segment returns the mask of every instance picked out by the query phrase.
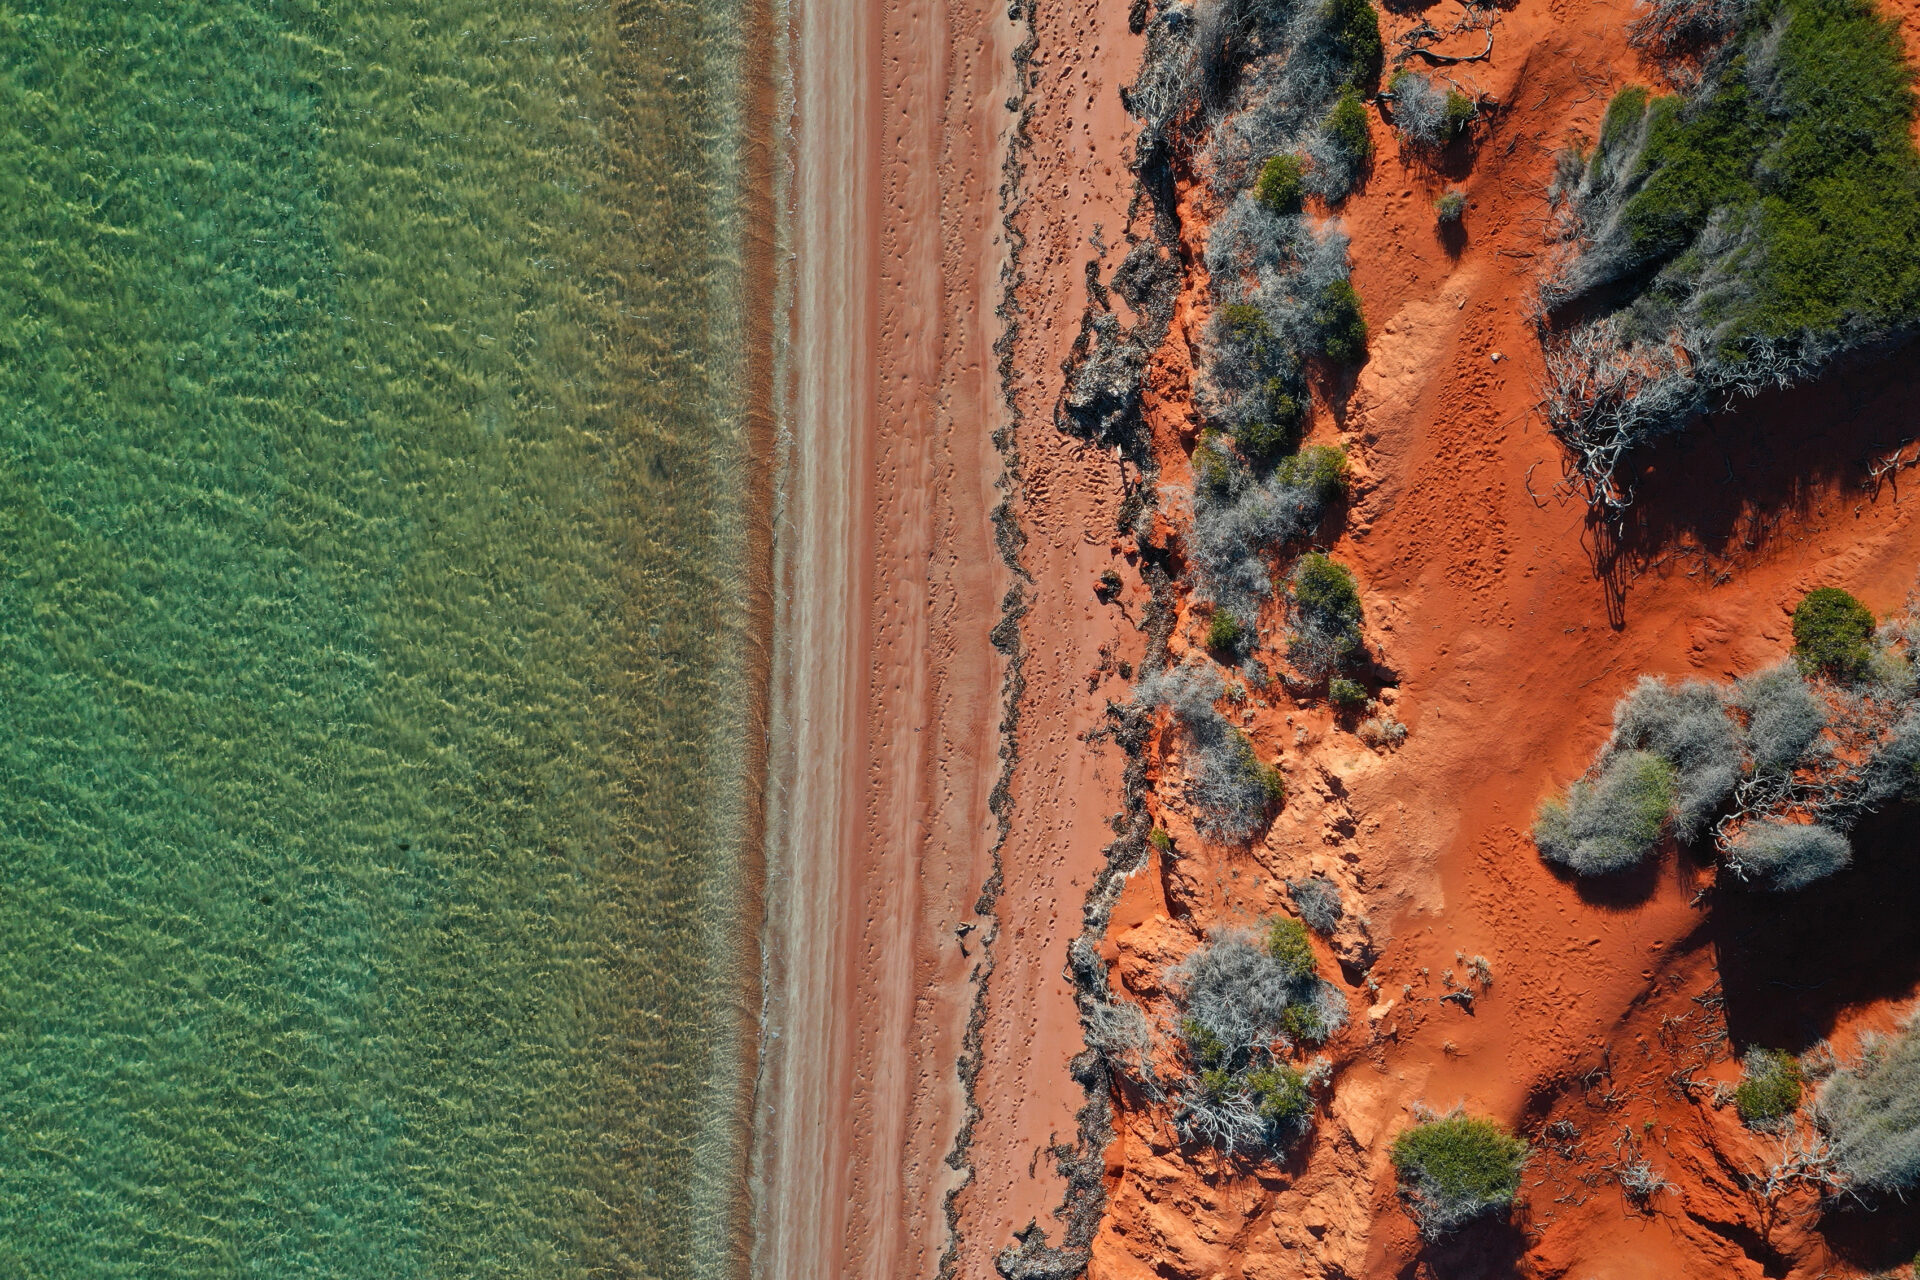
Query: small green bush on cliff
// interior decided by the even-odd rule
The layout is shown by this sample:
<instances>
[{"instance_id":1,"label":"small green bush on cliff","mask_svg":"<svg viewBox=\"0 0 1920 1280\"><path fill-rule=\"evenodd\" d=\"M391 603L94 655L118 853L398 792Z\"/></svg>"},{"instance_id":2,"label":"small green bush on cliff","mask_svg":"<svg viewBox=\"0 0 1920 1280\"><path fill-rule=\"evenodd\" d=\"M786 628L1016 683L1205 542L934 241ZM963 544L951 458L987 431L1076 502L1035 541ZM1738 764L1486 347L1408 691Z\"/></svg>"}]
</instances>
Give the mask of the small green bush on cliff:
<instances>
[{"instance_id":1,"label":"small green bush on cliff","mask_svg":"<svg viewBox=\"0 0 1920 1280\"><path fill-rule=\"evenodd\" d=\"M1797 1109L1801 1100L1804 1078L1798 1062L1792 1055L1783 1052L1756 1048L1748 1052L1743 1060L1743 1077L1735 1092L1736 1109L1743 1122L1754 1129L1771 1129Z\"/></svg>"},{"instance_id":2,"label":"small green bush on cliff","mask_svg":"<svg viewBox=\"0 0 1920 1280\"><path fill-rule=\"evenodd\" d=\"M1870 610L1849 593L1838 588L1826 587L1811 591L1795 609L1792 619L1795 658L1804 672L1824 674L1839 679L1851 679L1865 672L1872 656L1868 643L1876 623Z\"/></svg>"},{"instance_id":3,"label":"small green bush on cliff","mask_svg":"<svg viewBox=\"0 0 1920 1280\"><path fill-rule=\"evenodd\" d=\"M1490 1120L1457 1114L1424 1121L1402 1132L1395 1140L1390 1155L1397 1172L1403 1201L1425 1238L1441 1237L1475 1219L1505 1210L1515 1199L1528 1153L1527 1145Z\"/></svg>"}]
</instances>

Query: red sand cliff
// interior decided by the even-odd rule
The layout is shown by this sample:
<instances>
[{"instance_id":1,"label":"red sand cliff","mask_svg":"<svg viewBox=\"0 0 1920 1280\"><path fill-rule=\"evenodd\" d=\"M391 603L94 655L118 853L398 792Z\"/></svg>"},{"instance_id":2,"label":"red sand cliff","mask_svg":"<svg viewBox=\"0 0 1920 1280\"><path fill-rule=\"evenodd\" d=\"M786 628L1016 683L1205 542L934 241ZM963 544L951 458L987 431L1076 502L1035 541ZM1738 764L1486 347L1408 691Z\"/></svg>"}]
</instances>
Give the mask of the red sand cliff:
<instances>
[{"instance_id":1,"label":"red sand cliff","mask_svg":"<svg viewBox=\"0 0 1920 1280\"><path fill-rule=\"evenodd\" d=\"M1641 672L1730 676L1785 652L1787 610L1809 586L1840 582L1882 611L1900 601L1920 566L1920 496L1861 486L1868 457L1906 437L1920 394L1897 366L1838 378L1705 425L1640 480L1634 532L1619 549L1597 543L1534 407L1541 362L1525 309L1545 246L1543 192L1554 152L1572 131L1592 133L1613 89L1644 74L1623 40L1624 4L1523 0L1499 13L1492 59L1451 73L1498 103L1472 151L1443 173L1406 158L1379 122L1371 178L1340 211L1373 334L1369 360L1348 385L1323 385L1313 435L1349 448L1358 484L1334 554L1357 570L1390 707L1411 731L1398 749L1372 750L1315 704L1254 699L1243 727L1289 780L1286 809L1251 851L1206 845L1185 818L1176 774L1150 751L1148 807L1174 840L1128 880L1102 948L1115 992L1167 1011L1159 976L1211 927L1283 909L1282 879L1318 870L1341 883L1352 915L1323 956L1351 999L1353 1021L1328 1048L1336 1072L1312 1139L1282 1166L1236 1166L1176 1143L1163 1111L1119 1096L1091 1277L1551 1276L1664 1278L1853 1275L1912 1226L1815 1221L1804 1199L1766 1205L1741 1185L1770 1155L1710 1093L1736 1075L1728 1042L1853 1035L1914 996L1920 972L1907 947L1876 949L1920 904L1812 901L1777 914L1858 921L1839 945L1798 919L1719 909L1699 893L1712 871L1672 857L1628 894L1598 900L1547 871L1525 835L1538 799L1586 767L1619 696ZM873 417L858 461L869 564L855 586L862 707L849 738L865 800L847 844L848 920L833 1084L850 1138L827 1180L847 1207L806 1274L979 1276L1030 1220L1058 1239L1065 1184L1052 1149L1072 1146L1084 1095L1067 1068L1082 1043L1065 956L1122 804L1123 752L1099 731L1147 650L1139 550L1117 530L1128 465L1054 425L1093 262L1105 282L1149 216L1126 164L1133 128L1119 102L1141 56L1126 0L1044 0L1032 9L923 0L873 8L871 158ZM1386 1147L1416 1102L1496 1115L1537 1142L1514 1223L1425 1253L1394 1198ZM1149 368L1145 414L1165 490L1185 485L1194 437L1188 349L1205 321L1203 282L1190 270L1168 335ZM1018 679L1000 845L988 806L1005 661L984 643L1017 583ZM1636 1207L1604 1175L1624 1130L1672 1186ZM1469 1011L1439 1000L1444 971L1485 955L1494 979ZM1011 570L985 521L1002 465L1020 538ZM1451 182L1469 195L1461 242L1441 240L1431 202ZM1179 232L1192 264L1213 209L1185 190ZM980 213L992 189L1010 199L1003 225ZM1174 653L1194 647L1182 592ZM1094 593L1109 568L1125 585L1111 604ZM1417 13L1386 13L1389 46ZM953 1058L978 1066L965 1094Z\"/></svg>"},{"instance_id":2,"label":"red sand cliff","mask_svg":"<svg viewBox=\"0 0 1920 1280\"><path fill-rule=\"evenodd\" d=\"M1108 1163L1109 1213L1095 1246L1094 1277L1258 1277L1506 1274L1587 1277L1854 1275L1873 1250L1897 1250L1911 1224L1830 1221L1821 1235L1806 1196L1770 1205L1742 1185L1773 1153L1711 1099L1711 1083L1738 1078L1725 1035L1772 1044L1832 1034L1843 1049L1854 1027L1912 999L1920 972L1897 944L1899 913L1860 903L1806 902L1716 919L1699 891L1712 871L1670 858L1621 902L1590 898L1545 868L1524 834L1539 798L1581 771L1607 733L1611 705L1641 672L1730 676L1775 661L1787 648L1787 611L1810 586L1845 583L1879 611L1899 604L1920 565L1920 505L1891 488L1863 489L1868 458L1907 437L1920 394L1898 368L1871 370L1757 404L1654 459L1627 544L1603 564L1582 506L1557 487L1561 458L1535 410L1540 353L1525 311L1543 249L1544 191L1554 153L1572 131L1592 135L1613 88L1644 75L1622 38L1620 5L1522 2L1499 16L1492 61L1448 70L1501 105L1472 152L1442 173L1401 154L1391 131L1375 122L1376 160L1367 185L1340 210L1374 336L1367 366L1319 410L1316 436L1346 443L1363 477L1335 553L1362 579L1372 646L1397 683L1390 706L1411 732L1400 749L1374 752L1316 708L1280 697L1252 711L1246 728L1266 759L1281 754L1291 790L1286 811L1251 852L1206 846L1166 785L1153 801L1176 846L1134 876L1108 934L1113 984L1152 1001L1160 973L1209 926L1281 909L1283 877L1330 873L1369 918L1376 990L1347 983L1355 1019L1330 1048L1337 1073L1313 1139L1282 1167L1241 1168L1177 1144L1162 1112L1128 1104ZM1514 1224L1425 1252L1394 1199L1387 1145L1416 1102L1443 1109L1461 1101L1537 1139ZM1184 480L1192 435L1184 352L1204 318L1191 280L1175 332L1156 363L1148 410L1165 480ZM1672 1186L1638 1206L1604 1173L1627 1132ZM1754 958L1748 933L1826 910L1826 937L1801 929L1791 975ZM1468 1011L1438 1000L1445 970L1470 986L1464 956L1489 958L1494 981ZM1432 202L1452 179L1468 192L1463 243L1441 240ZM1188 196L1183 233L1197 250L1207 213ZM1359 941L1350 925L1335 941L1350 959ZM1879 926L1886 955L1854 931ZM1386 14L1390 36L1415 19Z\"/></svg>"}]
</instances>

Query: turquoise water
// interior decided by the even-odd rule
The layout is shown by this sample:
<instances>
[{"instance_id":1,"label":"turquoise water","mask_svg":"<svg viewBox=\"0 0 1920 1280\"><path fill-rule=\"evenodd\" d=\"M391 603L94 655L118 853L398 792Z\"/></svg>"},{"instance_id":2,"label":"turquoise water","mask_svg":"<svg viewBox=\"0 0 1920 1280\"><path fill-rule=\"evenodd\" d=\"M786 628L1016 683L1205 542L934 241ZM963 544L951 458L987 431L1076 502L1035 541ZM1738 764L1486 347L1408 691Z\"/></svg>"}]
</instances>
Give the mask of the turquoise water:
<instances>
[{"instance_id":1,"label":"turquoise water","mask_svg":"<svg viewBox=\"0 0 1920 1280\"><path fill-rule=\"evenodd\" d=\"M659 0L624 6L539 0L0 1L0 1102L0 1276L673 1276L711 1273L732 1251L742 704L741 445L736 384L738 43L725 5Z\"/></svg>"}]
</instances>

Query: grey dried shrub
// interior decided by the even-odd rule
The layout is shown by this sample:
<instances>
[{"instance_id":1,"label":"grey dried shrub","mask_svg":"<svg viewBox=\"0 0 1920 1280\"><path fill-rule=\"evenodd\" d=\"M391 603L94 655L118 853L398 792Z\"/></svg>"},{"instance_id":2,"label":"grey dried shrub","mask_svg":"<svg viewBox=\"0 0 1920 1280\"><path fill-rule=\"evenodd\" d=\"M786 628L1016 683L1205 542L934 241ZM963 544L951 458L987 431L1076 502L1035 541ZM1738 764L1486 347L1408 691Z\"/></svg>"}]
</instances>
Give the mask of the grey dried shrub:
<instances>
[{"instance_id":1,"label":"grey dried shrub","mask_svg":"<svg viewBox=\"0 0 1920 1280\"><path fill-rule=\"evenodd\" d=\"M1195 827L1208 838L1231 843L1244 842L1257 833L1284 798L1284 788L1276 770L1258 760L1251 743L1220 714L1215 705L1228 692L1218 673L1203 663L1194 662L1147 676L1136 686L1135 704L1144 707L1169 706L1186 743L1187 797L1195 806Z\"/></svg>"},{"instance_id":2,"label":"grey dried shrub","mask_svg":"<svg viewBox=\"0 0 1920 1280\"><path fill-rule=\"evenodd\" d=\"M1830 1139L1832 1160L1853 1191L1903 1200L1920 1186L1920 1038L1911 1019L1898 1036L1873 1046L1855 1069L1834 1074L1822 1085L1815 1099L1814 1116Z\"/></svg>"}]
</instances>

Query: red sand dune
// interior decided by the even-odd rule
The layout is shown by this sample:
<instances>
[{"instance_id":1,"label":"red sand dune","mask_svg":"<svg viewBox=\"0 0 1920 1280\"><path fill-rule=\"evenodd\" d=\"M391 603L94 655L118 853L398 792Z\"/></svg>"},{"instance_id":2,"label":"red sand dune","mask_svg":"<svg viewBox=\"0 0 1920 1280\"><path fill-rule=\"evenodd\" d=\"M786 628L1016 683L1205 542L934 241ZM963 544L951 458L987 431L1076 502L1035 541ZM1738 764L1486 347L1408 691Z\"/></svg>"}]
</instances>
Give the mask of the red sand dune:
<instances>
[{"instance_id":1,"label":"red sand dune","mask_svg":"<svg viewBox=\"0 0 1920 1280\"><path fill-rule=\"evenodd\" d=\"M1283 1166L1237 1166L1175 1143L1164 1112L1119 1097L1091 1277L1382 1276L1727 1277L1851 1275L1880 1228L1817 1231L1804 1202L1768 1208L1739 1184L1768 1154L1709 1093L1736 1074L1727 1043L1836 1036L1884 1023L1920 982L1912 956L1878 953L1875 929L1904 929L1916 903L1804 902L1805 911L1712 910L1695 896L1712 872L1672 857L1626 893L1595 897L1547 871L1525 835L1538 799L1586 767L1619 696L1641 672L1725 676L1768 664L1785 651L1787 610L1809 586L1844 583L1878 610L1898 604L1920 568L1920 494L1862 488L1866 459L1907 436L1920 391L1897 365L1848 374L1709 423L1654 459L1623 545L1596 540L1535 409L1540 353L1524 312L1544 248L1544 183L1569 132L1593 132L1612 89L1645 74L1623 41L1624 4L1525 0L1499 14L1493 58L1453 73L1499 103L1467 166L1442 174L1402 156L1386 127L1368 183L1341 210L1374 340L1352 385L1323 388L1314 436L1347 445L1360 480L1334 554L1357 570L1390 704L1411 732L1398 750L1370 750L1316 704L1254 699L1244 725L1265 758L1283 758L1290 800L1253 850L1213 847L1196 837L1156 746L1148 805L1175 841L1128 881L1103 947L1114 989L1167 1013L1158 977L1212 926L1280 910L1283 878L1319 870L1342 884L1352 914L1324 958L1344 959L1353 1020L1329 1048L1337 1073L1312 1140ZM1067 1070L1082 1042L1064 959L1122 800L1123 753L1094 732L1145 652L1146 585L1117 523L1126 465L1054 425L1092 262L1106 281L1148 214L1125 163L1132 130L1118 99L1141 53L1125 0L1044 0L1035 6L875 2L850 46L816 30L798 49L860 80L851 141L807 133L810 98L798 93L799 138L850 166L815 183L846 194L854 250L809 340L816 361L875 351L844 405L857 502L817 539L848 563L842 649L820 648L847 700L845 759L788 764L846 792L810 951L822 966L802 1095L820 1108L777 1149L815 1193L785 1232L784 1275L994 1275L994 1259L1031 1220L1058 1240L1064 1184L1051 1149L1073 1143L1084 1095ZM1565 1119L1580 1136L1537 1151L1513 1223L1425 1253L1394 1198L1386 1147L1414 1104L1466 1104L1534 1135ZM1193 435L1188 348L1206 317L1196 270L1148 377L1147 419L1164 487L1185 485ZM998 868L989 792L1000 773L1003 660L985 641L1018 585L1019 678ZM1673 1186L1637 1208L1600 1174L1626 1131ZM1484 954L1494 981L1469 1012L1437 1000L1442 972ZM1462 244L1441 241L1431 201L1452 180L1469 194ZM1022 535L1016 574L1001 561L988 520L1000 484ZM1191 264L1213 210L1185 189L1180 232ZM1807 927L1814 910L1860 921L1841 946ZM1111 605L1093 591L1107 568L1125 583ZM993 344L1010 320L1004 399ZM1175 653L1192 645L1183 593ZM969 1097L955 1059L978 1063ZM1418 17L1388 12L1390 37Z\"/></svg>"}]
</instances>

